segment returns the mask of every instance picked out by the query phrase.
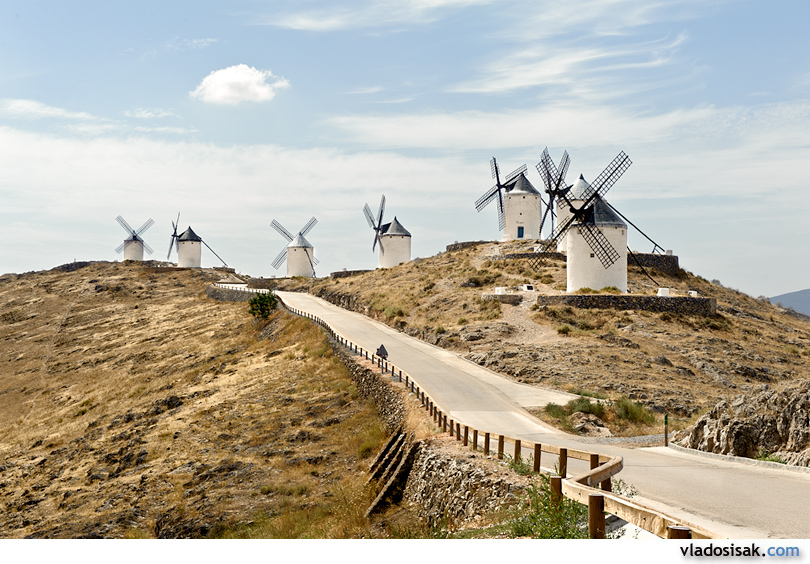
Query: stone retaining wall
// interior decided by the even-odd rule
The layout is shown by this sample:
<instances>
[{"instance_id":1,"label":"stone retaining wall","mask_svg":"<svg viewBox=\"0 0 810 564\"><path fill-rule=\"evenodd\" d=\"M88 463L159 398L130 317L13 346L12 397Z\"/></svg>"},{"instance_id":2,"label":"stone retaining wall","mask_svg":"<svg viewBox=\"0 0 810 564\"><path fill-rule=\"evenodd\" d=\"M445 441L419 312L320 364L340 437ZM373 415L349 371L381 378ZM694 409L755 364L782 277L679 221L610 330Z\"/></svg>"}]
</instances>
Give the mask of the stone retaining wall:
<instances>
[{"instance_id":1,"label":"stone retaining wall","mask_svg":"<svg viewBox=\"0 0 810 564\"><path fill-rule=\"evenodd\" d=\"M474 247L479 245L491 243L490 241L484 241L483 240L479 241L457 242L446 246L446 252L456 251Z\"/></svg>"},{"instance_id":2,"label":"stone retaining wall","mask_svg":"<svg viewBox=\"0 0 810 564\"><path fill-rule=\"evenodd\" d=\"M330 273L330 277L334 279L343 278L352 276L368 272L372 270L344 270Z\"/></svg>"},{"instance_id":3,"label":"stone retaining wall","mask_svg":"<svg viewBox=\"0 0 810 564\"><path fill-rule=\"evenodd\" d=\"M648 311L677 313L691 315L714 316L717 311L716 299L712 298L677 297L639 296L626 295L605 294L601 295L578 295L538 296L537 305L567 305L584 309L596 308L626 310L644 310Z\"/></svg>"},{"instance_id":4,"label":"stone retaining wall","mask_svg":"<svg viewBox=\"0 0 810 564\"><path fill-rule=\"evenodd\" d=\"M211 285L206 287L205 294L208 297L219 301L236 302L247 302L257 294L253 292L242 291L234 289L223 288Z\"/></svg>"},{"instance_id":5,"label":"stone retaining wall","mask_svg":"<svg viewBox=\"0 0 810 564\"><path fill-rule=\"evenodd\" d=\"M643 253L634 253L628 256L628 266L641 266L647 269L652 268L666 274L677 275L680 271L678 256L672 255L651 254Z\"/></svg>"},{"instance_id":6,"label":"stone retaining wall","mask_svg":"<svg viewBox=\"0 0 810 564\"><path fill-rule=\"evenodd\" d=\"M274 278L251 278L247 280L248 288L269 289L275 289L278 279Z\"/></svg>"}]
</instances>

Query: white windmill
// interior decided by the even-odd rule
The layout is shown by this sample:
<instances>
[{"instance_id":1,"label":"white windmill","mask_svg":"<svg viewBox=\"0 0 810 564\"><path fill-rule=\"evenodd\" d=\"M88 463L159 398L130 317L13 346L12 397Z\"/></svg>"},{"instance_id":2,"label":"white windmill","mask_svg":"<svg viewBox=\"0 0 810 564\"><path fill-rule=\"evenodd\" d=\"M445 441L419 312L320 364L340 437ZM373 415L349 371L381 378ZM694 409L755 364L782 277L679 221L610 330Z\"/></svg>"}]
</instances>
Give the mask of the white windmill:
<instances>
[{"instance_id":1,"label":"white windmill","mask_svg":"<svg viewBox=\"0 0 810 564\"><path fill-rule=\"evenodd\" d=\"M376 217L372 213L370 207L366 203L363 210L370 227L375 231L372 252L379 242L378 268L389 268L411 261L411 235L395 217L391 222L382 225L382 220L385 207L385 195L382 196Z\"/></svg>"},{"instance_id":2,"label":"white windmill","mask_svg":"<svg viewBox=\"0 0 810 564\"><path fill-rule=\"evenodd\" d=\"M632 163L625 153L621 152L596 179L591 186L582 178L571 188L562 188L564 175L559 173L545 150L542 159L538 166L541 176L551 180L545 184L554 188L549 194L558 197L558 223L550 237L543 242L542 248L543 252L553 251L564 240L567 257L567 292L573 292L583 288L601 289L607 287L616 287L622 292L627 292L627 225L619 218L619 214L604 199L604 195L618 180ZM567 169L567 153L563 158L566 165L559 170Z\"/></svg>"},{"instance_id":3,"label":"white windmill","mask_svg":"<svg viewBox=\"0 0 810 564\"><path fill-rule=\"evenodd\" d=\"M313 216L297 234L293 235L273 218L271 226L289 242L271 264L275 269L279 268L282 262L287 261L287 277L297 276L315 278L315 267L319 262L314 256L314 248L305 237L317 223L317 219Z\"/></svg>"},{"instance_id":4,"label":"white windmill","mask_svg":"<svg viewBox=\"0 0 810 564\"><path fill-rule=\"evenodd\" d=\"M225 261L198 235L193 230L190 226L182 234L178 235L177 231L179 224L179 212L176 222L172 221L173 231L171 237L169 250L167 256L167 261L169 261L173 246L176 248L178 258L177 265L181 268L201 268L201 253L202 245L204 245L227 267Z\"/></svg>"},{"instance_id":5,"label":"white windmill","mask_svg":"<svg viewBox=\"0 0 810 564\"><path fill-rule=\"evenodd\" d=\"M496 200L498 213L499 229L503 232L502 241L540 238L541 212L541 196L524 174L527 169L525 164L511 173L501 183L499 169L496 159L493 157L490 162L492 176L497 183L475 202L475 208L479 212L491 202Z\"/></svg>"},{"instance_id":6,"label":"white windmill","mask_svg":"<svg viewBox=\"0 0 810 564\"><path fill-rule=\"evenodd\" d=\"M141 236L146 230L155 223L150 217L139 229L135 230L119 215L115 219L123 228L127 232L128 236L120 246L116 250L117 254L123 252L124 260L133 260L142 261L144 250L150 255L154 252L149 245L145 243Z\"/></svg>"}]
</instances>

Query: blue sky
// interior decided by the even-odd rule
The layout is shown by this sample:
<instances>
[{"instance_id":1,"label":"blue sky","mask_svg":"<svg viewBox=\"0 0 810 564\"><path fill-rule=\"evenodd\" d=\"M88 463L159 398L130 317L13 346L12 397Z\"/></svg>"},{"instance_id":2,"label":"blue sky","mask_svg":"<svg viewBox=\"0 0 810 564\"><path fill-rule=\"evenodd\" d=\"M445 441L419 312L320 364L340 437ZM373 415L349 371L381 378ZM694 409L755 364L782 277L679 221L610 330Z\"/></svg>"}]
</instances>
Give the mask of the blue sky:
<instances>
[{"instance_id":1,"label":"blue sky","mask_svg":"<svg viewBox=\"0 0 810 564\"><path fill-rule=\"evenodd\" d=\"M172 221L180 211L181 228L191 225L231 267L256 277L284 273L269 266L285 242L269 225L273 218L294 232L314 216L320 221L308 236L320 261L318 273L377 266L372 233L361 214L365 202L375 209L382 193L387 196L386 221L395 215L413 234L413 256L431 256L457 240L499 239L494 206L477 214L472 203L491 186L489 159L495 155L504 171L528 164L530 182L543 187L534 168L545 146L557 162L565 149L570 155L569 183L581 173L590 181L623 149L634 163L607 195L612 204L663 247L675 251L685 269L754 295L775 295L810 287L810 262L807 258L810 158L810 5L805 2L576 0L567 2L459 0L280 1L237 2L4 2L0 7L0 272L46 269L73 260L113 260L125 234L114 219L119 214L136 227L152 217L157 223L143 236L161 260L166 258ZM631 231L630 247L648 253L652 245ZM220 263L204 249L203 266Z\"/></svg>"}]
</instances>

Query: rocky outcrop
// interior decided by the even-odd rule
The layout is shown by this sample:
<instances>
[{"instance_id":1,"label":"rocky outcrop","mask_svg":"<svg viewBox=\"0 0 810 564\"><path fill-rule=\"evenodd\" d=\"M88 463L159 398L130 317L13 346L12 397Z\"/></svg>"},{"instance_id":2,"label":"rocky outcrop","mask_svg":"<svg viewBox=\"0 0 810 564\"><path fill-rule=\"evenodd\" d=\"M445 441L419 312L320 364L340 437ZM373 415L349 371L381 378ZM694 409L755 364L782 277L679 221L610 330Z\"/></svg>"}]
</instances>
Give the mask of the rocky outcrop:
<instances>
[{"instance_id":1,"label":"rocky outcrop","mask_svg":"<svg viewBox=\"0 0 810 564\"><path fill-rule=\"evenodd\" d=\"M763 384L758 393L749 396L738 395L731 400L723 400L698 420L691 428L687 429L685 438L679 441L682 446L713 453L752 458L778 459L789 464L804 466L810 465L810 381L805 381L798 385L778 392Z\"/></svg>"}]
</instances>

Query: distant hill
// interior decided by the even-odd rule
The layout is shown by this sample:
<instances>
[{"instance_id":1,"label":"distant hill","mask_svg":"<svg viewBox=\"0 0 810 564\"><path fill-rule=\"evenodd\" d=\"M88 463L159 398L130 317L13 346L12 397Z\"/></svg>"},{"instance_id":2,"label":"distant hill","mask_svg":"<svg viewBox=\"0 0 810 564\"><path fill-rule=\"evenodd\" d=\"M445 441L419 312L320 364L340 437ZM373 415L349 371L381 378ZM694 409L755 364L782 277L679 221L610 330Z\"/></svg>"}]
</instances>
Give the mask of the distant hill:
<instances>
[{"instance_id":1,"label":"distant hill","mask_svg":"<svg viewBox=\"0 0 810 564\"><path fill-rule=\"evenodd\" d=\"M786 308L791 308L798 312L806 315L810 315L810 289L806 289L800 291L792 292L769 298L772 304L780 304Z\"/></svg>"}]
</instances>

